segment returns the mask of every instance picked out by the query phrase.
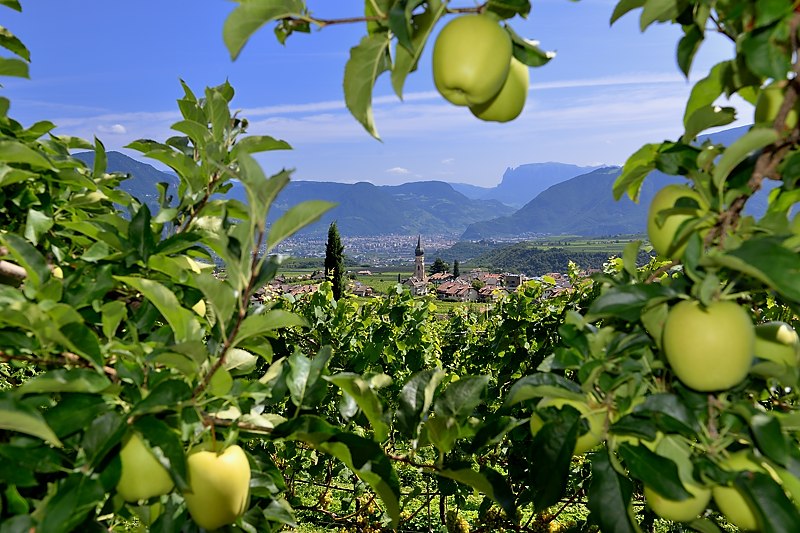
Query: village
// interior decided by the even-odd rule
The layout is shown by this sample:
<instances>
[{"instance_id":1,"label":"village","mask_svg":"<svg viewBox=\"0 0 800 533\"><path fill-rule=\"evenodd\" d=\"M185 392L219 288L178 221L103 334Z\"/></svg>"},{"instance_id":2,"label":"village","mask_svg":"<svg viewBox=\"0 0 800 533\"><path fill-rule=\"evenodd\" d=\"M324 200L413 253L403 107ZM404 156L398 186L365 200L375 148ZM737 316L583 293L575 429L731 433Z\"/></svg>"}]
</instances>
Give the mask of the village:
<instances>
[{"instance_id":1,"label":"village","mask_svg":"<svg viewBox=\"0 0 800 533\"><path fill-rule=\"evenodd\" d=\"M398 272L396 281L390 286L399 285L416 297L423 297L433 295L440 301L469 303L491 303L510 293L519 289L524 283L532 280L544 283L547 287L543 293L542 298L553 297L571 289L571 282L567 275L557 272L548 273L541 276L529 277L515 273L492 273L484 269L476 268L463 272L441 272L431 273L426 269L425 252L421 241L419 236L414 251L414 273L406 278ZM317 291L320 284L326 280L325 270L315 270L304 274L278 276L267 285L259 289L254 295L254 300L263 302L284 295L299 296ZM385 294L373 280L380 276L379 272L363 268L355 271L347 270L347 277L349 281L347 293L357 297L368 298Z\"/></svg>"}]
</instances>

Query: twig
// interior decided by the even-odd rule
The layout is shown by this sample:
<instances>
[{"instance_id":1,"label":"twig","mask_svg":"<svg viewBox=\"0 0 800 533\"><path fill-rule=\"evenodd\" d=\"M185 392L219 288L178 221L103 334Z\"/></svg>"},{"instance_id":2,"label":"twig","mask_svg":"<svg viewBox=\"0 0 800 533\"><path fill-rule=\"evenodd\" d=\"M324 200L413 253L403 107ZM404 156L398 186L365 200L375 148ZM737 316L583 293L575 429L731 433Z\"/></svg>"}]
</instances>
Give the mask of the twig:
<instances>
[{"instance_id":1,"label":"twig","mask_svg":"<svg viewBox=\"0 0 800 533\"><path fill-rule=\"evenodd\" d=\"M234 427L242 430L266 434L272 433L272 428L269 428L248 423L244 423L234 420L222 419L206 413L202 413L203 420L205 424L212 427L216 426L227 427Z\"/></svg>"},{"instance_id":2,"label":"twig","mask_svg":"<svg viewBox=\"0 0 800 533\"><path fill-rule=\"evenodd\" d=\"M26 272L24 268L15 264L4 260L0 260L0 279L6 278L16 285L19 285L26 277Z\"/></svg>"},{"instance_id":3,"label":"twig","mask_svg":"<svg viewBox=\"0 0 800 533\"><path fill-rule=\"evenodd\" d=\"M65 352L59 355L54 359L47 359L35 356L19 355L13 355L0 351L0 360L7 362L10 361L16 361L25 362L41 366L63 367L67 364L71 364L83 368L96 368L90 362L71 352ZM117 371L113 368L109 366L102 366L103 371L113 379L116 380L117 376Z\"/></svg>"},{"instance_id":4,"label":"twig","mask_svg":"<svg viewBox=\"0 0 800 533\"><path fill-rule=\"evenodd\" d=\"M764 149L757 159L753 172L747 184L750 191L734 199L728 209L721 213L716 224L706 237L705 242L707 246L717 238L722 245L727 230L735 226L739 219L748 199L761 188L764 179L781 179L777 174L777 168L788 151L800 141L800 130L796 127L787 135L783 136L777 141ZM800 82L797 77L800 73L800 53L792 67L792 71L796 76L788 82L783 101L773 123L773 128L780 133L784 131L787 117L797 101L800 90ZM797 51L797 32L800 25L800 13L794 13L789 26L792 49Z\"/></svg>"}]
</instances>

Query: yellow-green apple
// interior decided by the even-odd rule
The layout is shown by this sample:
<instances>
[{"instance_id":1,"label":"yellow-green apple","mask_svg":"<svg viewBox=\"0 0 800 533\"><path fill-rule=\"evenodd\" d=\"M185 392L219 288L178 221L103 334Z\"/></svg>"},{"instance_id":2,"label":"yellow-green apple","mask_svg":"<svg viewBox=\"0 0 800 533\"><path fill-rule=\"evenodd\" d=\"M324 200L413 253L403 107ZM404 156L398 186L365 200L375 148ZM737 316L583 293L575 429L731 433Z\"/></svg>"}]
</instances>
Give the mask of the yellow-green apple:
<instances>
[{"instance_id":1,"label":"yellow-green apple","mask_svg":"<svg viewBox=\"0 0 800 533\"><path fill-rule=\"evenodd\" d=\"M726 390L740 383L747 375L752 362L755 337L754 327L749 315L744 308L732 301L718 301L704 307L696 300L683 300L670 309L665 323L663 335L663 346L666 358L672 370L679 380L692 389L703 392Z\"/></svg>"},{"instance_id":2,"label":"yellow-green apple","mask_svg":"<svg viewBox=\"0 0 800 533\"><path fill-rule=\"evenodd\" d=\"M456 105L465 106L485 103L498 94L507 78L512 55L512 44L509 34L491 17L484 15L464 15L454 19L444 26L434 44L432 61L434 82L437 89L444 98Z\"/></svg>"}]
</instances>

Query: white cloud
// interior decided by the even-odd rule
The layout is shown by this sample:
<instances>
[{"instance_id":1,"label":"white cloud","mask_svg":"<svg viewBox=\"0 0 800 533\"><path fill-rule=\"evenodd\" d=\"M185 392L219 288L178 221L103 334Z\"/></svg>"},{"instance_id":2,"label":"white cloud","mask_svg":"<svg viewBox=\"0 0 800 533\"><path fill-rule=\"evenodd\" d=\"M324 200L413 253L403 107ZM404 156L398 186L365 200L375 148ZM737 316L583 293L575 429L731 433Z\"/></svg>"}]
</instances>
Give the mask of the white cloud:
<instances>
[{"instance_id":1,"label":"white cloud","mask_svg":"<svg viewBox=\"0 0 800 533\"><path fill-rule=\"evenodd\" d=\"M100 125L96 128L100 133L117 134L127 134L127 128L121 124L117 123L110 126Z\"/></svg>"},{"instance_id":2,"label":"white cloud","mask_svg":"<svg viewBox=\"0 0 800 533\"><path fill-rule=\"evenodd\" d=\"M451 164L456 160L453 158L446 158L442 160L441 159L441 163L447 165Z\"/></svg>"},{"instance_id":3,"label":"white cloud","mask_svg":"<svg viewBox=\"0 0 800 533\"><path fill-rule=\"evenodd\" d=\"M391 174L400 175L405 175L410 174L410 170L406 168L400 167L392 167L394 168L387 169L386 172Z\"/></svg>"}]
</instances>

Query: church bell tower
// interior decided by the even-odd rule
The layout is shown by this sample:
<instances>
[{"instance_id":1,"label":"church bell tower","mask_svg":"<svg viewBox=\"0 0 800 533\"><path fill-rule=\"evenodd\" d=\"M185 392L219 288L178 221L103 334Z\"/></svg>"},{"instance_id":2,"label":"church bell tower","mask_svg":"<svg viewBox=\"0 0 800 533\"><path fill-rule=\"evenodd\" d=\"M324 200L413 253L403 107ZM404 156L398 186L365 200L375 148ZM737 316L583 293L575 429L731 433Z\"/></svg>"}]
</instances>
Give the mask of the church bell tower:
<instances>
[{"instance_id":1,"label":"church bell tower","mask_svg":"<svg viewBox=\"0 0 800 533\"><path fill-rule=\"evenodd\" d=\"M427 278L425 270L424 257L424 251L421 245L421 236L418 236L418 240L415 251L415 266L414 277L422 281L426 281Z\"/></svg>"}]
</instances>

